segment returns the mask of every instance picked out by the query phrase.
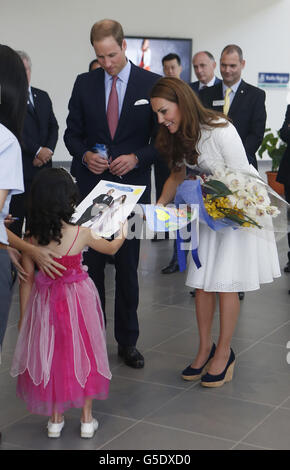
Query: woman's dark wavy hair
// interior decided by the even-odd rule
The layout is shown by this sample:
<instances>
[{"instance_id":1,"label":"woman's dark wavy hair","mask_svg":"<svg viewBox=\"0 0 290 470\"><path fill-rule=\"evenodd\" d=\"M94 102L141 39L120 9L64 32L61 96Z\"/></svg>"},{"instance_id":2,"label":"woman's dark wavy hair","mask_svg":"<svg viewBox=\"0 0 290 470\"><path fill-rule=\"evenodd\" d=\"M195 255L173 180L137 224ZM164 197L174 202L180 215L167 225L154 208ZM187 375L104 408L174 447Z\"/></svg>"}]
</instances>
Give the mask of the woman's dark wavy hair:
<instances>
[{"instance_id":1,"label":"woman's dark wavy hair","mask_svg":"<svg viewBox=\"0 0 290 470\"><path fill-rule=\"evenodd\" d=\"M41 170L34 180L31 189L28 206L28 225L27 236L33 236L40 245L48 245L52 240L60 243L62 236L62 222L69 223L79 199L78 189L71 176L65 169L59 168L49 168Z\"/></svg>"},{"instance_id":2,"label":"woman's dark wavy hair","mask_svg":"<svg viewBox=\"0 0 290 470\"><path fill-rule=\"evenodd\" d=\"M9 129L16 137L20 141L27 103L28 89L28 82L23 62L17 53L9 47L5 45L0 45L0 123Z\"/></svg>"},{"instance_id":3,"label":"woman's dark wavy hair","mask_svg":"<svg viewBox=\"0 0 290 470\"><path fill-rule=\"evenodd\" d=\"M168 77L163 77L157 81L150 93L150 98L162 98L178 105L181 117L181 122L180 127L176 133L171 134L165 126L160 124L155 141L155 146L161 155L167 160L169 167L177 171L180 167L180 163L185 159L190 163L195 164L199 155L197 145L201 135L200 125L211 127L223 127L227 126L227 117L221 113L205 108L188 84L178 78ZM217 120L222 117L223 121Z\"/></svg>"}]
</instances>

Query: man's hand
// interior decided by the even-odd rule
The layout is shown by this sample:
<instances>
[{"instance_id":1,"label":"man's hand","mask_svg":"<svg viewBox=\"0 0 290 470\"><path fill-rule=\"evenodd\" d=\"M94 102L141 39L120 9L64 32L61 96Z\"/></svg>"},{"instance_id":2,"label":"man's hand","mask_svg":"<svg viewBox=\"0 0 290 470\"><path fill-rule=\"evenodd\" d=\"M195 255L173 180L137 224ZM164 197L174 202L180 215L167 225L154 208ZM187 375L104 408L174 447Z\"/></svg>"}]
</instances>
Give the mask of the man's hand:
<instances>
[{"instance_id":1,"label":"man's hand","mask_svg":"<svg viewBox=\"0 0 290 470\"><path fill-rule=\"evenodd\" d=\"M37 167L41 167L43 166L43 162L39 159L37 158L39 157L35 157L33 161L33 166Z\"/></svg>"},{"instance_id":2,"label":"man's hand","mask_svg":"<svg viewBox=\"0 0 290 470\"><path fill-rule=\"evenodd\" d=\"M135 168L138 162L136 155L132 153L133 154L121 155L115 159L114 159L110 165L110 172L114 175L118 176L122 176L126 174L130 171Z\"/></svg>"},{"instance_id":3,"label":"man's hand","mask_svg":"<svg viewBox=\"0 0 290 470\"><path fill-rule=\"evenodd\" d=\"M41 160L42 164L46 164L47 163L51 160L53 153L50 149L46 147L42 147L38 153L35 159ZM40 165L36 165L34 166L38 166Z\"/></svg>"},{"instance_id":4,"label":"man's hand","mask_svg":"<svg viewBox=\"0 0 290 470\"><path fill-rule=\"evenodd\" d=\"M12 262L16 268L17 269L18 275L21 280L26 281L28 275L24 270L21 264L21 255L18 250L15 249L11 247L8 247L7 250L9 255Z\"/></svg>"},{"instance_id":5,"label":"man's hand","mask_svg":"<svg viewBox=\"0 0 290 470\"><path fill-rule=\"evenodd\" d=\"M87 164L88 168L92 173L97 174L101 174L109 168L108 160L100 156L100 154L91 152L92 151L87 151L84 156L84 162Z\"/></svg>"},{"instance_id":6,"label":"man's hand","mask_svg":"<svg viewBox=\"0 0 290 470\"><path fill-rule=\"evenodd\" d=\"M16 218L15 220L14 216L13 218L11 214L9 214L5 217L4 222L5 226L9 228L12 223L16 220L18 219Z\"/></svg>"}]
</instances>

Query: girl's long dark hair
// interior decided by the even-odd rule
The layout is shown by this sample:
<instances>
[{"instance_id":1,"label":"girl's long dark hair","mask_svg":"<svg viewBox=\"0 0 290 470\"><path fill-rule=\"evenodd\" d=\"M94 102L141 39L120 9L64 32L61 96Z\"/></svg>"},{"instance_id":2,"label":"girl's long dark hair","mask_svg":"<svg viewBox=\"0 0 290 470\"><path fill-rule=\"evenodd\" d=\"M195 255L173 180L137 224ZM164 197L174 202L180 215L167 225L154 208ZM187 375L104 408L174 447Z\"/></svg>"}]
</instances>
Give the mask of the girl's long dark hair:
<instances>
[{"instance_id":1,"label":"girl's long dark hair","mask_svg":"<svg viewBox=\"0 0 290 470\"><path fill-rule=\"evenodd\" d=\"M162 98L177 104L182 118L180 127L176 133L171 134L165 126L160 125L158 131L155 141L155 145L160 154L167 160L169 167L176 170L180 169L180 164L185 159L190 163L195 164L199 155L197 145L201 135L201 125L207 126L211 128L227 126L227 117L221 113L205 108L188 84L178 78L168 77L163 77L157 81L150 93L150 98Z\"/></svg>"},{"instance_id":2,"label":"girl's long dark hair","mask_svg":"<svg viewBox=\"0 0 290 470\"><path fill-rule=\"evenodd\" d=\"M28 82L23 62L17 53L9 47L5 45L0 45L0 123L9 129L16 137L20 141L27 104L28 88Z\"/></svg>"},{"instance_id":3,"label":"girl's long dark hair","mask_svg":"<svg viewBox=\"0 0 290 470\"><path fill-rule=\"evenodd\" d=\"M79 195L77 187L69 173L65 170L61 168L49 168L41 170L34 180L31 189L28 206L28 219L27 236L33 236L40 245L48 245L52 240L60 243L62 236L62 222L69 223L79 199Z\"/></svg>"}]
</instances>

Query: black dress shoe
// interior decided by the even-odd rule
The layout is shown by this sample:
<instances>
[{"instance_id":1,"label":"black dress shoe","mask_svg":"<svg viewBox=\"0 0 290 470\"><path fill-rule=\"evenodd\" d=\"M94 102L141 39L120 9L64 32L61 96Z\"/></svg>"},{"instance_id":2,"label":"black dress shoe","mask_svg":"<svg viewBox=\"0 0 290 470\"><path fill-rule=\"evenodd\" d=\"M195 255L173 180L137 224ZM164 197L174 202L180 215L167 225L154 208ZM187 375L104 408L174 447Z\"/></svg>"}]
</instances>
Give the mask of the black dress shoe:
<instances>
[{"instance_id":1,"label":"black dress shoe","mask_svg":"<svg viewBox=\"0 0 290 470\"><path fill-rule=\"evenodd\" d=\"M245 296L245 292L238 292L239 300L243 300Z\"/></svg>"},{"instance_id":2,"label":"black dress shoe","mask_svg":"<svg viewBox=\"0 0 290 470\"><path fill-rule=\"evenodd\" d=\"M140 352L139 352L135 346L124 346L118 345L118 354L124 361L124 363L130 367L135 368L143 368L144 366L144 358Z\"/></svg>"},{"instance_id":3,"label":"black dress shoe","mask_svg":"<svg viewBox=\"0 0 290 470\"><path fill-rule=\"evenodd\" d=\"M284 272L286 273L290 273L290 261L288 261L288 262L284 268Z\"/></svg>"},{"instance_id":4,"label":"black dress shoe","mask_svg":"<svg viewBox=\"0 0 290 470\"><path fill-rule=\"evenodd\" d=\"M163 268L162 267L161 273L165 274L169 274L174 273L178 271L179 271L179 267L178 263L174 261L175 262L170 262L169 265Z\"/></svg>"}]
</instances>

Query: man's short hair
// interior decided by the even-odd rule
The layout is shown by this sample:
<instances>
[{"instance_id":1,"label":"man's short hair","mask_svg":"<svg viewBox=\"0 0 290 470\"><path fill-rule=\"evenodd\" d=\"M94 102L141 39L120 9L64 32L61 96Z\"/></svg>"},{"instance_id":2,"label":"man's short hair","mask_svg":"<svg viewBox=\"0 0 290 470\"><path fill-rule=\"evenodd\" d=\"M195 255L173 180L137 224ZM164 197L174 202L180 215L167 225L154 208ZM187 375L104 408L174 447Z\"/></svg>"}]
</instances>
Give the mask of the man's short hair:
<instances>
[{"instance_id":1,"label":"man's short hair","mask_svg":"<svg viewBox=\"0 0 290 470\"><path fill-rule=\"evenodd\" d=\"M206 54L210 60L215 61L215 59L213 55L214 54L212 54L208 51L200 51L196 53L193 57L194 60L194 58L197 54L202 53Z\"/></svg>"},{"instance_id":2,"label":"man's short hair","mask_svg":"<svg viewBox=\"0 0 290 470\"><path fill-rule=\"evenodd\" d=\"M236 52L239 56L239 59L241 63L243 60L243 54L242 50L239 46L234 44L230 44L223 48L225 49L222 50L221 57L224 53L228 54Z\"/></svg>"},{"instance_id":3,"label":"man's short hair","mask_svg":"<svg viewBox=\"0 0 290 470\"><path fill-rule=\"evenodd\" d=\"M121 48L124 38L124 34L123 29L120 23L114 20L109 19L105 19L95 23L92 27L90 35L90 39L92 46L95 41L97 42L103 40L104 38L112 36L116 41Z\"/></svg>"},{"instance_id":4,"label":"man's short hair","mask_svg":"<svg viewBox=\"0 0 290 470\"><path fill-rule=\"evenodd\" d=\"M18 55L19 55L22 60L26 60L27 63L30 70L31 70L32 66L32 62L30 57L29 56L25 51L18 50L16 51Z\"/></svg>"},{"instance_id":5,"label":"man's short hair","mask_svg":"<svg viewBox=\"0 0 290 470\"><path fill-rule=\"evenodd\" d=\"M176 59L179 66L180 64L181 66L181 60L178 54L174 53L170 53L168 54L162 58L162 65L164 65L164 62L169 61Z\"/></svg>"}]
</instances>

